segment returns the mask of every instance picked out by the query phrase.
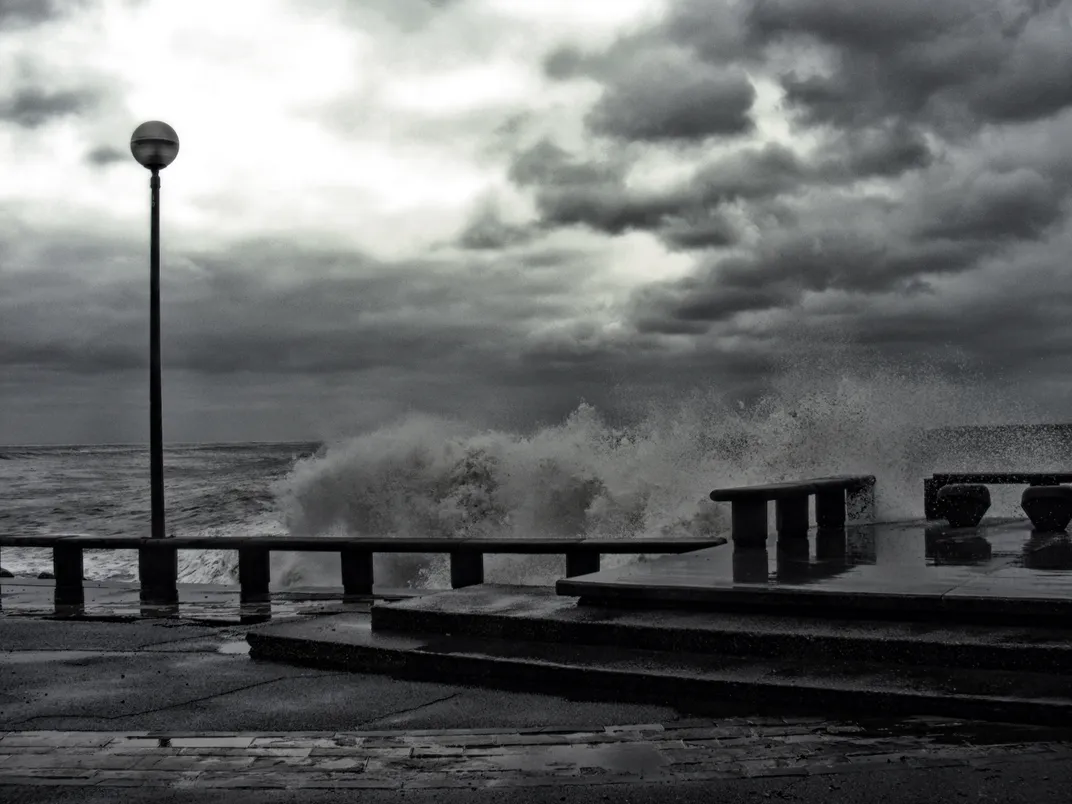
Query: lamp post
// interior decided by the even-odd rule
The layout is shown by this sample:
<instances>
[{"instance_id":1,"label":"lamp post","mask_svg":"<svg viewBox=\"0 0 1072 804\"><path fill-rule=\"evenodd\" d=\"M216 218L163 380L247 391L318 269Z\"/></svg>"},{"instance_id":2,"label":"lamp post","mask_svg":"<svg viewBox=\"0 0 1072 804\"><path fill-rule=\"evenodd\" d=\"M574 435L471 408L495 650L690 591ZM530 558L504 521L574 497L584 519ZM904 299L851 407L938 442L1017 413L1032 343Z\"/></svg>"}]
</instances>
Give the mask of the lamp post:
<instances>
[{"instance_id":1,"label":"lamp post","mask_svg":"<svg viewBox=\"0 0 1072 804\"><path fill-rule=\"evenodd\" d=\"M160 121L149 121L138 126L132 134L130 146L134 158L151 172L150 295L150 427L151 493L151 538L165 538L165 518L163 472L161 364L160 353L160 303L159 206L160 170L168 166L177 156L179 149L178 136L172 127Z\"/></svg>"},{"instance_id":2,"label":"lamp post","mask_svg":"<svg viewBox=\"0 0 1072 804\"><path fill-rule=\"evenodd\" d=\"M159 171L171 163L178 154L179 140L173 128L161 121L148 121L138 126L132 134L130 146L134 158L151 172L150 291L150 423L151 501L151 547L139 547L140 597L143 605L174 607L178 603L177 580L177 549L166 547L163 469L161 369L160 346Z\"/></svg>"}]
</instances>

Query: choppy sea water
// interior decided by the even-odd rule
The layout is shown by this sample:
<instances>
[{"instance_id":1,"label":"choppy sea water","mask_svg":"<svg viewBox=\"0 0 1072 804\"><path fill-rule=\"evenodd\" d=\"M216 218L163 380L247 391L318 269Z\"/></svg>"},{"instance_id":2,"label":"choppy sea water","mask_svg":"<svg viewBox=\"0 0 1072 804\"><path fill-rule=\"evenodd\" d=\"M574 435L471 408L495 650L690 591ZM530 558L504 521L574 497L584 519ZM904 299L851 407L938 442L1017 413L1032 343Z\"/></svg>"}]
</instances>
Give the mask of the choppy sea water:
<instances>
[{"instance_id":1,"label":"choppy sea water","mask_svg":"<svg viewBox=\"0 0 1072 804\"><path fill-rule=\"evenodd\" d=\"M564 422L525 433L478 430L459 423L415 415L358 437L327 443L193 445L165 447L167 530L177 535L330 534L431 537L573 535L605 537L715 535L728 531L728 507L708 501L711 488L842 473L876 474L878 519L889 521L922 518L922 478L933 471L978 469L1067 470L1072 464L1072 425L948 427L995 414L968 392L933 381L913 383L898 375L866 379L789 385L747 409L704 394L646 408L628 424L610 424L596 408L582 404ZM0 532L12 534L63 533L145 535L149 527L148 451L145 446L0 447ZM391 585L447 586L447 563L442 556L377 556L377 580ZM339 584L337 557L315 554L274 554L273 581L284 585ZM561 575L563 558L492 556L488 562L487 579L515 583L546 583ZM187 582L236 582L236 554L232 551L180 551L180 579ZM133 551L86 551L86 575L91 579L135 580L137 559ZM0 564L19 575L51 570L51 551L2 549ZM1019 490L996 490L992 515L1018 516ZM608 557L607 565L631 560Z\"/></svg>"}]
</instances>

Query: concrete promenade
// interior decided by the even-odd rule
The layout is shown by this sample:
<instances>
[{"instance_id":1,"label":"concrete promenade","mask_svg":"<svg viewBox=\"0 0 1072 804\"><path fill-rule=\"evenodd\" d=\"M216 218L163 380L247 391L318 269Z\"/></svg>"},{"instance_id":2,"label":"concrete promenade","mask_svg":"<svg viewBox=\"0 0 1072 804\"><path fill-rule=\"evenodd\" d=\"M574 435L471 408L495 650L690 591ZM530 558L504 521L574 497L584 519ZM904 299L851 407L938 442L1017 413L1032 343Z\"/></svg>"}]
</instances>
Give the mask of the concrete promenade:
<instances>
[{"instance_id":1,"label":"concrete promenade","mask_svg":"<svg viewBox=\"0 0 1072 804\"><path fill-rule=\"evenodd\" d=\"M116 621L49 619L31 606L11 606L0 617L0 801L26 801L341 801L345 800L466 801L652 801L765 800L902 802L943 800L1066 801L1072 778L1072 731L928 719L869 721L800 716L790 711L760 718L729 704L703 715L656 706L602 703L252 662L244 634L264 626L240 624L221 609L217 623L170 619Z\"/></svg>"}]
</instances>

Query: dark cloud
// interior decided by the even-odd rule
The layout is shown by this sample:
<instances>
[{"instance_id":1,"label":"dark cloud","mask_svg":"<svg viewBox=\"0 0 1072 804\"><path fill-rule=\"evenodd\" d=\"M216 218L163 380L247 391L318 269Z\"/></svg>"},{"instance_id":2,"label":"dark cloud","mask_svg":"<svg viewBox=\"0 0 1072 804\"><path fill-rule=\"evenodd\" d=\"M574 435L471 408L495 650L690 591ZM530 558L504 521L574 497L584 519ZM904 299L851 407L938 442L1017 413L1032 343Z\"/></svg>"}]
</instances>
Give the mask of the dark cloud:
<instances>
[{"instance_id":1,"label":"dark cloud","mask_svg":"<svg viewBox=\"0 0 1072 804\"><path fill-rule=\"evenodd\" d=\"M39 24L61 16L73 8L81 4L81 0L0 0L0 24L3 28L30 26Z\"/></svg>"},{"instance_id":2,"label":"dark cloud","mask_svg":"<svg viewBox=\"0 0 1072 804\"><path fill-rule=\"evenodd\" d=\"M587 54L577 47L572 45L566 45L554 49L544 58L543 69L546 76L555 80L567 80L585 75L592 69Z\"/></svg>"},{"instance_id":3,"label":"dark cloud","mask_svg":"<svg viewBox=\"0 0 1072 804\"><path fill-rule=\"evenodd\" d=\"M432 260L387 264L356 253L297 247L275 241L252 241L221 252L165 255L161 309L165 324L164 362L172 368L208 373L254 372L319 374L377 368L443 367L477 357L486 344L512 339L520 347L532 323L564 314L570 287L565 280L578 254L534 250L502 264L494 259L442 263ZM121 244L74 240L42 247L11 243L12 259L0 266L5 292L0 298L0 361L9 366L39 365L89 373L144 365L148 293L142 252ZM17 269L30 263L32 271Z\"/></svg>"},{"instance_id":4,"label":"dark cloud","mask_svg":"<svg viewBox=\"0 0 1072 804\"><path fill-rule=\"evenodd\" d=\"M509 175L521 187L536 187L536 201L543 227L584 225L609 234L619 234L630 231L656 229L673 216L681 212L684 203L677 192L647 192L630 189L626 185L627 165L621 161L587 161L572 156L555 144L545 140L515 155Z\"/></svg>"},{"instance_id":5,"label":"dark cloud","mask_svg":"<svg viewBox=\"0 0 1072 804\"><path fill-rule=\"evenodd\" d=\"M898 121L880 125L843 132L824 145L815 169L817 177L833 182L850 181L871 177L894 178L908 171L926 168L934 162L935 155L921 130L903 122Z\"/></svg>"},{"instance_id":6,"label":"dark cloud","mask_svg":"<svg viewBox=\"0 0 1072 804\"><path fill-rule=\"evenodd\" d=\"M90 150L86 155L86 161L92 165L99 166L105 166L119 162L123 162L132 157L129 153L108 145L101 145Z\"/></svg>"},{"instance_id":7,"label":"dark cloud","mask_svg":"<svg viewBox=\"0 0 1072 804\"><path fill-rule=\"evenodd\" d=\"M749 285L746 281L736 285L711 277L699 280L692 278L685 282L672 283L645 289L635 298L637 326L641 331L668 334L688 333L695 334L708 331L713 323L730 319L740 313L768 310L794 303L799 298L801 291L786 284L762 283Z\"/></svg>"},{"instance_id":8,"label":"dark cloud","mask_svg":"<svg viewBox=\"0 0 1072 804\"><path fill-rule=\"evenodd\" d=\"M758 222L768 216L771 201L784 196L798 194L819 186L836 186L874 177L890 177L929 165L934 158L924 138L917 131L899 126L853 132L825 145L817 155L806 160L784 145L775 144L741 149L700 164L690 177L669 188L653 191L638 190L628 182L630 166L624 160L609 158L597 163L572 157L559 147L545 141L515 155L510 175L519 186L533 188L542 226L584 225L612 235L634 230L652 232L674 250L729 246L740 240L740 229L725 212L727 207L746 203L748 214Z\"/></svg>"},{"instance_id":9,"label":"dark cloud","mask_svg":"<svg viewBox=\"0 0 1072 804\"><path fill-rule=\"evenodd\" d=\"M13 96L0 100L0 120L11 122L21 127L31 129L40 127L54 120L78 113L97 100L97 93L86 91L46 91L39 88L25 88L15 92Z\"/></svg>"},{"instance_id":10,"label":"dark cloud","mask_svg":"<svg viewBox=\"0 0 1072 804\"><path fill-rule=\"evenodd\" d=\"M713 323L733 321L739 314L776 308L786 311L798 309L807 294L854 293L863 312L872 298L892 293L906 297L931 292L932 280L973 272L997 259L1014 261L1024 249L1041 246L1068 224L1067 200L1072 187L1067 170L1022 167L1013 169L986 164L943 170L940 175L919 174L915 187L894 198L880 196L839 198L820 185L807 188L793 203L795 214L765 233L745 254L706 261L698 273L635 295L633 318L646 331L673 332L683 324L691 329L698 320ZM1057 248L1046 248L1052 259Z\"/></svg>"},{"instance_id":11,"label":"dark cloud","mask_svg":"<svg viewBox=\"0 0 1072 804\"><path fill-rule=\"evenodd\" d=\"M458 245L465 249L478 250L500 250L528 242L533 236L529 228L505 222L498 208L492 204L484 204L478 206L458 237Z\"/></svg>"},{"instance_id":12,"label":"dark cloud","mask_svg":"<svg viewBox=\"0 0 1072 804\"><path fill-rule=\"evenodd\" d=\"M979 240L1030 240L1041 236L1046 230L1064 217L1064 203L1071 188L1027 168L1002 172L988 171L969 176L951 186L938 188L923 199L917 232L926 238L964 241Z\"/></svg>"},{"instance_id":13,"label":"dark cloud","mask_svg":"<svg viewBox=\"0 0 1072 804\"><path fill-rule=\"evenodd\" d=\"M673 249L686 250L731 246L739 240L740 233L730 220L722 213L716 210L708 210L690 215L681 215L669 218L657 232L662 241Z\"/></svg>"},{"instance_id":14,"label":"dark cloud","mask_svg":"<svg viewBox=\"0 0 1072 804\"><path fill-rule=\"evenodd\" d=\"M831 123L842 126L875 124L891 120L917 120L951 132L981 121L1029 121L1050 115L1072 104L1072 28L1069 24L1069 8L1063 0L1007 0L984 4L960 0L938 3L916 0L898 3L870 0L854 3L838 3L821 0L759 0L747 18L748 35L760 45L771 46L794 40L812 41L824 49L828 67L808 74L794 69L782 78L789 103L802 112L806 121Z\"/></svg>"},{"instance_id":15,"label":"dark cloud","mask_svg":"<svg viewBox=\"0 0 1072 804\"><path fill-rule=\"evenodd\" d=\"M794 190L808 179L809 168L787 147L775 143L758 148L748 148L709 162L699 168L692 180L695 191L708 203L720 203L743 199L750 200L770 197Z\"/></svg>"},{"instance_id":16,"label":"dark cloud","mask_svg":"<svg viewBox=\"0 0 1072 804\"><path fill-rule=\"evenodd\" d=\"M753 121L750 114L756 91L743 71L716 68L672 55L641 58L605 83L603 95L587 118L588 126L597 133L630 140L651 142L681 140L702 140L710 137L740 135L752 131Z\"/></svg>"}]
</instances>

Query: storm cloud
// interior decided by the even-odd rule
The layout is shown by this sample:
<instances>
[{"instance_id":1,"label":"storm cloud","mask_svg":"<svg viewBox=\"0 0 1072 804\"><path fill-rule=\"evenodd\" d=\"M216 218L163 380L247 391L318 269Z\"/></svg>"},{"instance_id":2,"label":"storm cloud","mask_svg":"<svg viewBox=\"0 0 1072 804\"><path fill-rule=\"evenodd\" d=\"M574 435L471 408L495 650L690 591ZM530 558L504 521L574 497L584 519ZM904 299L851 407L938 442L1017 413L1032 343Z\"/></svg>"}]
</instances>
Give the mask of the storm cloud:
<instances>
[{"instance_id":1,"label":"storm cloud","mask_svg":"<svg viewBox=\"0 0 1072 804\"><path fill-rule=\"evenodd\" d=\"M9 121L21 127L33 129L59 118L80 112L89 106L95 99L94 93L77 91L48 91L38 88L27 88L15 92L11 97L0 99L0 121Z\"/></svg>"},{"instance_id":2,"label":"storm cloud","mask_svg":"<svg viewBox=\"0 0 1072 804\"><path fill-rule=\"evenodd\" d=\"M313 6L302 75L264 77L278 58L255 31L208 45L170 89L184 150L166 180L163 294L164 356L185 438L239 427L266 439L348 419L364 428L411 409L516 426L563 416L582 399L600 404L712 385L730 396L752 394L799 356L821 360L835 348L905 364L967 365L993 383L1011 383L1060 412L1072 395L1062 379L1072 367L1072 290L1065 279L1072 242L1072 16L1068 0L858 0L672 0L591 34L554 11L512 12L475 3L295 3L293 15L264 21L299 36L295 20ZM106 63L107 47L84 48L102 59L78 68L45 56L50 20L62 26L64 5L0 2L4 30L35 31L33 68L0 77L0 126L20 139L0 208L0 362L6 371L0 441L47 431L48 388L127 411L144 390L148 288L145 178L125 149L133 124L169 113L147 108L126 62ZM237 149L214 135L245 120L262 118L275 140ZM217 82L220 97L244 98L242 108L205 107ZM57 143L70 143L69 154L51 166ZM231 414L234 404L251 408L245 420ZM182 42L201 41L195 23ZM114 438L135 432L109 423Z\"/></svg>"}]
</instances>

